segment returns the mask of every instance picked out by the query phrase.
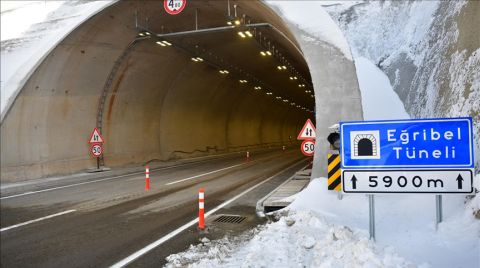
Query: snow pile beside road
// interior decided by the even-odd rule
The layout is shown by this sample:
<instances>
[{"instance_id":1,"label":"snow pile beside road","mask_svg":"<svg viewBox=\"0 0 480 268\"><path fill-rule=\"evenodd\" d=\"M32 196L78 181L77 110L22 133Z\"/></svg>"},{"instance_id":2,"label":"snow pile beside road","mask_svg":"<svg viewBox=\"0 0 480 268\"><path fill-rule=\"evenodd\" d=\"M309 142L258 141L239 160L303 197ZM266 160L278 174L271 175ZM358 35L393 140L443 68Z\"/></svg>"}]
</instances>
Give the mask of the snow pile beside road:
<instances>
[{"instance_id":1,"label":"snow pile beside road","mask_svg":"<svg viewBox=\"0 0 480 268\"><path fill-rule=\"evenodd\" d=\"M190 247L186 252L170 255L167 259L168 263L165 267L182 267L186 266L193 267L350 267L354 264L358 267L413 267L415 266L402 258L390 247L381 249L368 239L368 234L364 231L330 223L321 215L312 211L285 211L286 216L281 217L278 221L257 228L253 231L248 232L246 236L254 235L252 239L247 242L235 237L231 238L227 237L216 241L205 239L198 245Z\"/></svg>"}]
</instances>

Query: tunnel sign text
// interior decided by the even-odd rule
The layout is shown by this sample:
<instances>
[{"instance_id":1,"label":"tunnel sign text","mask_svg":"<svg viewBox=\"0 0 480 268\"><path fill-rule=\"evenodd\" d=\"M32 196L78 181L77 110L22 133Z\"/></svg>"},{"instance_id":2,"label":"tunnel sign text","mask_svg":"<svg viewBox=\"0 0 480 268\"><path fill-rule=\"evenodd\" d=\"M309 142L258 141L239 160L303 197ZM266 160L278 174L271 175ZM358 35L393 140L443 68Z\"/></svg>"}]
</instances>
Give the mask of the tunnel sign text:
<instances>
[{"instance_id":1,"label":"tunnel sign text","mask_svg":"<svg viewBox=\"0 0 480 268\"><path fill-rule=\"evenodd\" d=\"M471 193L473 189L472 185L473 179L474 158L473 145L472 118L453 118L449 119L430 119L346 122L340 122L342 172L342 180L344 192L376 193L410 193L414 192L431 193Z\"/></svg>"}]
</instances>

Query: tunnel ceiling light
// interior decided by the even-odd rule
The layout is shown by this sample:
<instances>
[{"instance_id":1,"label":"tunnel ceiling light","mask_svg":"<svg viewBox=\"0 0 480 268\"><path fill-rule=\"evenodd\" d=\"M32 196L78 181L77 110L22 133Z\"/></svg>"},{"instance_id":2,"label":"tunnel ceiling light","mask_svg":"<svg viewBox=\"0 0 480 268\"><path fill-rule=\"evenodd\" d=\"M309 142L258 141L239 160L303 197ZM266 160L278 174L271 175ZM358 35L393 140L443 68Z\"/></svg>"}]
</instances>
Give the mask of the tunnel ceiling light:
<instances>
[{"instance_id":1,"label":"tunnel ceiling light","mask_svg":"<svg viewBox=\"0 0 480 268\"><path fill-rule=\"evenodd\" d=\"M305 84L299 84L298 87L303 88L305 87Z\"/></svg>"},{"instance_id":2,"label":"tunnel ceiling light","mask_svg":"<svg viewBox=\"0 0 480 268\"><path fill-rule=\"evenodd\" d=\"M291 106L295 106L295 103L293 102L292 101Z\"/></svg>"},{"instance_id":3,"label":"tunnel ceiling light","mask_svg":"<svg viewBox=\"0 0 480 268\"><path fill-rule=\"evenodd\" d=\"M239 80L239 82L243 84L243 83L247 83L249 81L245 80L241 79L243 80Z\"/></svg>"},{"instance_id":4,"label":"tunnel ceiling light","mask_svg":"<svg viewBox=\"0 0 480 268\"><path fill-rule=\"evenodd\" d=\"M278 96L275 98L281 100L283 98L279 96Z\"/></svg>"},{"instance_id":5,"label":"tunnel ceiling light","mask_svg":"<svg viewBox=\"0 0 480 268\"><path fill-rule=\"evenodd\" d=\"M311 90L305 90L305 93L311 93Z\"/></svg>"},{"instance_id":6,"label":"tunnel ceiling light","mask_svg":"<svg viewBox=\"0 0 480 268\"><path fill-rule=\"evenodd\" d=\"M242 23L241 22L239 19L236 19L234 22L235 25L238 26Z\"/></svg>"},{"instance_id":7,"label":"tunnel ceiling light","mask_svg":"<svg viewBox=\"0 0 480 268\"><path fill-rule=\"evenodd\" d=\"M287 103L290 102L286 99L284 99L283 102Z\"/></svg>"},{"instance_id":8,"label":"tunnel ceiling light","mask_svg":"<svg viewBox=\"0 0 480 268\"><path fill-rule=\"evenodd\" d=\"M270 51L266 50L267 51L261 51L260 54L265 57L266 56L271 56L272 54Z\"/></svg>"},{"instance_id":9,"label":"tunnel ceiling light","mask_svg":"<svg viewBox=\"0 0 480 268\"><path fill-rule=\"evenodd\" d=\"M203 62L204 60L202 58L198 57L192 57L191 60L195 62Z\"/></svg>"},{"instance_id":10,"label":"tunnel ceiling light","mask_svg":"<svg viewBox=\"0 0 480 268\"><path fill-rule=\"evenodd\" d=\"M274 93L270 92L265 93L268 95L272 95Z\"/></svg>"},{"instance_id":11,"label":"tunnel ceiling light","mask_svg":"<svg viewBox=\"0 0 480 268\"><path fill-rule=\"evenodd\" d=\"M243 31L238 31L238 35L243 38L249 37L248 38L254 37L253 36L251 32L247 30L248 31L242 32Z\"/></svg>"},{"instance_id":12,"label":"tunnel ceiling light","mask_svg":"<svg viewBox=\"0 0 480 268\"><path fill-rule=\"evenodd\" d=\"M312 99L313 97L314 99L314 95L310 95Z\"/></svg>"},{"instance_id":13,"label":"tunnel ceiling light","mask_svg":"<svg viewBox=\"0 0 480 268\"><path fill-rule=\"evenodd\" d=\"M230 72L227 70L219 70L219 73L223 74L227 74Z\"/></svg>"},{"instance_id":14,"label":"tunnel ceiling light","mask_svg":"<svg viewBox=\"0 0 480 268\"><path fill-rule=\"evenodd\" d=\"M290 80L296 80L299 79L295 76L290 76Z\"/></svg>"},{"instance_id":15,"label":"tunnel ceiling light","mask_svg":"<svg viewBox=\"0 0 480 268\"><path fill-rule=\"evenodd\" d=\"M298 105L295 107L299 108L302 106Z\"/></svg>"},{"instance_id":16,"label":"tunnel ceiling light","mask_svg":"<svg viewBox=\"0 0 480 268\"><path fill-rule=\"evenodd\" d=\"M260 90L262 88L259 86L255 86L254 89L256 90Z\"/></svg>"},{"instance_id":17,"label":"tunnel ceiling light","mask_svg":"<svg viewBox=\"0 0 480 268\"><path fill-rule=\"evenodd\" d=\"M276 67L278 68L276 69L281 70L285 70L288 68L284 65L280 65Z\"/></svg>"},{"instance_id":18,"label":"tunnel ceiling light","mask_svg":"<svg viewBox=\"0 0 480 268\"><path fill-rule=\"evenodd\" d=\"M165 47L167 46L171 46L172 44L167 41L163 40L164 41L157 41L156 43L161 46Z\"/></svg>"}]
</instances>

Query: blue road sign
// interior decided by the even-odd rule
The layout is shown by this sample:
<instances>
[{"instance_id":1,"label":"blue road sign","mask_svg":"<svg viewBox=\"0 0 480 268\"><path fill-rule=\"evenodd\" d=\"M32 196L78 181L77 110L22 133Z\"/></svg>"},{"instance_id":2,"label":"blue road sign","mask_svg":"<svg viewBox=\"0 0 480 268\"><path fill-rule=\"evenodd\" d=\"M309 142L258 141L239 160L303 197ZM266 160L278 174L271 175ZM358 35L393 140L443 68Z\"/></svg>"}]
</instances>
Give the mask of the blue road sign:
<instances>
[{"instance_id":1,"label":"blue road sign","mask_svg":"<svg viewBox=\"0 0 480 268\"><path fill-rule=\"evenodd\" d=\"M424 168L429 169L463 168L468 169L474 168L472 118L434 119L396 120L380 121L340 122L342 170L349 169L412 169Z\"/></svg>"}]
</instances>

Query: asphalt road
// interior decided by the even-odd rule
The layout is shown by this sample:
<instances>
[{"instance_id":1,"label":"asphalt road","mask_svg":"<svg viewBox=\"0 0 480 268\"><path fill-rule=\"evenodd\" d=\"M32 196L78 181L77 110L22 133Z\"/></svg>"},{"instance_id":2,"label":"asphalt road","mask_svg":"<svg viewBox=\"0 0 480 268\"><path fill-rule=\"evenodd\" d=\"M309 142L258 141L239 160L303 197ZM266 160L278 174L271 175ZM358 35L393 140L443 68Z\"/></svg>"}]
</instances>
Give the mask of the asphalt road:
<instances>
[{"instance_id":1,"label":"asphalt road","mask_svg":"<svg viewBox=\"0 0 480 268\"><path fill-rule=\"evenodd\" d=\"M243 157L235 156L151 170L151 190L147 192L144 188L145 175L139 174L93 180L87 182L53 185L26 192L9 193L1 196L1 267L109 267L122 261L130 267L158 267L165 263L165 257L173 253L183 250L203 236L215 238L227 233L241 232L264 221L255 215L255 205L258 200L277 186L298 170L307 164L307 159L296 150L286 152L272 151L252 155L248 163ZM205 188L205 212L216 211L207 218L207 232L197 231L196 224L185 226L185 224L196 219L198 212L198 188ZM214 224L208 219L222 213L243 215L248 218L241 224ZM148 252L142 249L163 237L164 241ZM124 260L134 253L138 253L138 258ZM171 235L176 229L179 234ZM177 230L184 225L181 233ZM25 225L17 225L26 222L30 222Z\"/></svg>"}]
</instances>

